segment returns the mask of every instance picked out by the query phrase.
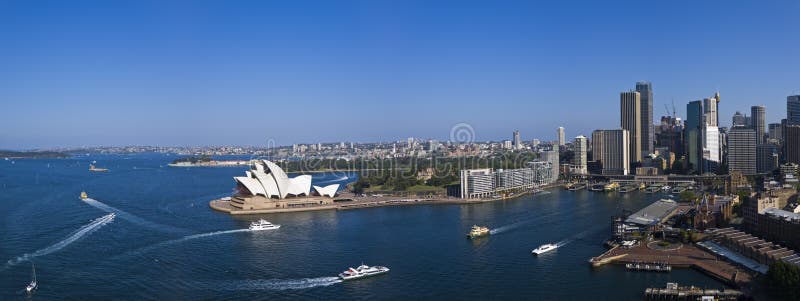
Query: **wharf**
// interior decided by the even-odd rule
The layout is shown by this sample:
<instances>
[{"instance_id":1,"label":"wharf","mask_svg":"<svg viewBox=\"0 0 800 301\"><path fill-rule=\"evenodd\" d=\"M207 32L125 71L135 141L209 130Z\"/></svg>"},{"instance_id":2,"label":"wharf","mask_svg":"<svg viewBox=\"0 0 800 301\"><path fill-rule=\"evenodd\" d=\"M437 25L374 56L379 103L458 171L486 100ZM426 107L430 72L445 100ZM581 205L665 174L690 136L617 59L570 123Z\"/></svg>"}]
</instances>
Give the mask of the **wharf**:
<instances>
[{"instance_id":1,"label":"wharf","mask_svg":"<svg viewBox=\"0 0 800 301\"><path fill-rule=\"evenodd\" d=\"M593 258L589 262L596 267L611 263L624 265L629 263L654 262L662 263L671 267L690 268L694 268L719 280L735 286L740 286L749 283L753 276L745 270L713 254L707 252L692 244L684 244L676 248L667 250L651 248L652 242L649 244L644 244L629 248L617 247L613 248L601 255Z\"/></svg>"},{"instance_id":2,"label":"wharf","mask_svg":"<svg viewBox=\"0 0 800 301\"><path fill-rule=\"evenodd\" d=\"M666 288L645 288L645 300L699 300L704 297L711 297L715 300L726 301L741 300L745 298L744 294L737 290L723 289L725 290L711 289L705 289L693 286L684 287L680 287L675 283L668 283Z\"/></svg>"}]
</instances>

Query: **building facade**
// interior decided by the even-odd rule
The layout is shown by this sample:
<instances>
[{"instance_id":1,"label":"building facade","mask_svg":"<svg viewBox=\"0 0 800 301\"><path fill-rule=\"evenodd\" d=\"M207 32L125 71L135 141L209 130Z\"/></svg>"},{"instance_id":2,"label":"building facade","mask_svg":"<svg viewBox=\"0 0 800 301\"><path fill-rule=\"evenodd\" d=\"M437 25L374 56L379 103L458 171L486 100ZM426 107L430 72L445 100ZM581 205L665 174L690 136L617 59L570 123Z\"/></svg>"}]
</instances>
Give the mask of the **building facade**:
<instances>
[{"instance_id":1,"label":"building facade","mask_svg":"<svg viewBox=\"0 0 800 301\"><path fill-rule=\"evenodd\" d=\"M575 173L580 174L587 174L587 155L588 151L587 138L581 135L576 137L574 141L574 147L575 147L573 160L573 164L575 167Z\"/></svg>"},{"instance_id":2,"label":"building facade","mask_svg":"<svg viewBox=\"0 0 800 301\"><path fill-rule=\"evenodd\" d=\"M743 126L735 126L728 132L728 165L729 171L738 171L745 175L752 175L757 173L756 150L757 135L754 129Z\"/></svg>"},{"instance_id":3,"label":"building facade","mask_svg":"<svg viewBox=\"0 0 800 301\"><path fill-rule=\"evenodd\" d=\"M565 131L564 127L558 127L557 130L557 134L558 144L559 146L563 146L566 144L565 137Z\"/></svg>"},{"instance_id":4,"label":"building facade","mask_svg":"<svg viewBox=\"0 0 800 301\"><path fill-rule=\"evenodd\" d=\"M766 123L765 106L751 106L751 126L755 131L757 144L761 144L765 143L766 133Z\"/></svg>"},{"instance_id":5,"label":"building facade","mask_svg":"<svg viewBox=\"0 0 800 301\"><path fill-rule=\"evenodd\" d=\"M641 137L642 157L646 156L654 152L654 132L653 109L653 92L651 82L641 81L636 83L636 92L640 92L640 109Z\"/></svg>"},{"instance_id":6,"label":"building facade","mask_svg":"<svg viewBox=\"0 0 800 301\"><path fill-rule=\"evenodd\" d=\"M623 92L620 95L620 108L621 128L628 131L630 136L630 143L631 161L636 162L640 162L642 159L642 144L641 101L641 96L639 92L633 91Z\"/></svg>"},{"instance_id":7,"label":"building facade","mask_svg":"<svg viewBox=\"0 0 800 301\"><path fill-rule=\"evenodd\" d=\"M630 140L629 131L622 129L615 130L597 130L593 132L593 139L599 140L601 149L593 151L600 153L600 157L595 157L597 161L601 162L602 168L602 174L607 175L628 175L630 172Z\"/></svg>"}]
</instances>

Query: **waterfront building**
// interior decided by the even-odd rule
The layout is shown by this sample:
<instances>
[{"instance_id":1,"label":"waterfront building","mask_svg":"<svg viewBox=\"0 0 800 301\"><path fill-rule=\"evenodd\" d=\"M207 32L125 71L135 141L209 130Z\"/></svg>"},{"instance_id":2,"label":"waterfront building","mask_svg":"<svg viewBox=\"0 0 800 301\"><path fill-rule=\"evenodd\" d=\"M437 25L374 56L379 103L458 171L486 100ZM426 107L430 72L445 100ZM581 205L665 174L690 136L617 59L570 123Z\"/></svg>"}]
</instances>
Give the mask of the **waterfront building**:
<instances>
[{"instance_id":1,"label":"waterfront building","mask_svg":"<svg viewBox=\"0 0 800 301\"><path fill-rule=\"evenodd\" d=\"M678 204L674 200L662 199L657 201L635 213L627 217L625 221L626 224L644 229L651 228L659 224L664 222L678 210Z\"/></svg>"},{"instance_id":2,"label":"waterfront building","mask_svg":"<svg viewBox=\"0 0 800 301\"><path fill-rule=\"evenodd\" d=\"M587 174L587 138L581 135L576 137L574 141L574 147L575 147L573 160L573 164L575 167L575 173L580 174Z\"/></svg>"},{"instance_id":3,"label":"waterfront building","mask_svg":"<svg viewBox=\"0 0 800 301\"><path fill-rule=\"evenodd\" d=\"M558 144L559 146L563 146L566 144L565 135L565 131L564 127L558 127L557 130L557 134Z\"/></svg>"},{"instance_id":4,"label":"waterfront building","mask_svg":"<svg viewBox=\"0 0 800 301\"><path fill-rule=\"evenodd\" d=\"M756 155L756 151L757 135L754 129L743 126L736 126L732 128L728 134L728 167L730 171L738 171L745 175L752 175L757 172Z\"/></svg>"},{"instance_id":5,"label":"waterfront building","mask_svg":"<svg viewBox=\"0 0 800 301\"><path fill-rule=\"evenodd\" d=\"M488 197L493 194L493 175L491 169L473 169L471 170L462 170L460 175L461 199Z\"/></svg>"},{"instance_id":6,"label":"waterfront building","mask_svg":"<svg viewBox=\"0 0 800 301\"><path fill-rule=\"evenodd\" d=\"M766 126L765 117L766 119L765 110L765 106L751 106L751 126L755 131L757 144L761 144L765 143L765 134Z\"/></svg>"},{"instance_id":7,"label":"waterfront building","mask_svg":"<svg viewBox=\"0 0 800 301\"><path fill-rule=\"evenodd\" d=\"M627 175L630 171L630 141L629 131L622 129L615 130L597 130L592 133L593 143L596 147L593 151L593 160L601 163L602 169L602 174L607 175Z\"/></svg>"},{"instance_id":8,"label":"waterfront building","mask_svg":"<svg viewBox=\"0 0 800 301\"><path fill-rule=\"evenodd\" d=\"M258 209L293 208L332 203L332 198L338 189L340 184L329 185L324 187L314 186L316 193L329 198L311 198L311 189L312 175L301 175L291 178L276 164L268 160L252 161L251 168L245 172L245 177L233 177L237 184L236 193L230 200L231 207L245 210Z\"/></svg>"},{"instance_id":9,"label":"waterfront building","mask_svg":"<svg viewBox=\"0 0 800 301\"><path fill-rule=\"evenodd\" d=\"M718 244L744 257L749 258L757 262L758 264L747 266L751 269L763 274L767 273L768 266L778 261L782 261L793 265L800 266L800 254L776 241L770 241L770 237L758 237L751 234L751 231L744 232L731 228L721 228L708 231L711 240L714 244Z\"/></svg>"},{"instance_id":10,"label":"waterfront building","mask_svg":"<svg viewBox=\"0 0 800 301\"><path fill-rule=\"evenodd\" d=\"M760 144L756 146L756 158L757 156L756 168L758 173L770 173L778 167L779 161L779 154L777 145L773 144Z\"/></svg>"},{"instance_id":11,"label":"waterfront building","mask_svg":"<svg viewBox=\"0 0 800 301\"><path fill-rule=\"evenodd\" d=\"M800 95L792 95L787 97L787 121L788 125L800 125Z\"/></svg>"},{"instance_id":12,"label":"waterfront building","mask_svg":"<svg viewBox=\"0 0 800 301\"><path fill-rule=\"evenodd\" d=\"M543 185L548 184L553 182L553 172L557 172L557 170L553 170L551 163L547 161L535 160L526 164L532 170L533 174L533 184L538 185Z\"/></svg>"},{"instance_id":13,"label":"waterfront building","mask_svg":"<svg viewBox=\"0 0 800 301\"><path fill-rule=\"evenodd\" d=\"M550 175L551 175L550 183L556 182L558 180L560 168L559 165L560 160L559 155L558 147L554 146L551 150L542 151L540 155L541 161L549 162L551 169Z\"/></svg>"},{"instance_id":14,"label":"waterfront building","mask_svg":"<svg viewBox=\"0 0 800 301\"><path fill-rule=\"evenodd\" d=\"M800 164L800 125L787 125L784 129L784 154L786 162L791 163Z\"/></svg>"},{"instance_id":15,"label":"waterfront building","mask_svg":"<svg viewBox=\"0 0 800 301\"><path fill-rule=\"evenodd\" d=\"M640 106L641 142L640 142L642 150L641 156L644 157L654 152L654 133L653 110L653 92L651 83L646 81L641 81L636 83L636 92L639 92L640 96Z\"/></svg>"},{"instance_id":16,"label":"waterfront building","mask_svg":"<svg viewBox=\"0 0 800 301\"><path fill-rule=\"evenodd\" d=\"M641 161L643 156L642 151L643 150L642 145L641 101L641 96L639 92L633 91L623 92L620 95L620 120L621 128L628 131L630 136L630 142L631 162L637 162Z\"/></svg>"}]
</instances>

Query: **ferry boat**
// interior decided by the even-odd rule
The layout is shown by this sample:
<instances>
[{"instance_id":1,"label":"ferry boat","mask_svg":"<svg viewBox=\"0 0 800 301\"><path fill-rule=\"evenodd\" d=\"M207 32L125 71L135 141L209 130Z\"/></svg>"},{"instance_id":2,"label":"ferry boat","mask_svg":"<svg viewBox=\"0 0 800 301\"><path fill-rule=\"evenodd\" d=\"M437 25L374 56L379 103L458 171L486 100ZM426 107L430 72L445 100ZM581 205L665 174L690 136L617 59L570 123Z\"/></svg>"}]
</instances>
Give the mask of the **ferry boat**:
<instances>
[{"instance_id":1,"label":"ferry boat","mask_svg":"<svg viewBox=\"0 0 800 301\"><path fill-rule=\"evenodd\" d=\"M32 279L30 283L31 284L28 284L26 288L26 292L31 293L38 287L38 283L36 278L35 267L33 263L32 264Z\"/></svg>"},{"instance_id":2,"label":"ferry boat","mask_svg":"<svg viewBox=\"0 0 800 301\"><path fill-rule=\"evenodd\" d=\"M88 199L88 194L84 191L82 191L80 195L80 197L83 201L84 200Z\"/></svg>"},{"instance_id":3,"label":"ferry boat","mask_svg":"<svg viewBox=\"0 0 800 301\"><path fill-rule=\"evenodd\" d=\"M363 264L355 268L349 268L345 271L339 274L338 276L342 281L352 280L369 277L382 274L389 272L389 268L381 266L368 266Z\"/></svg>"},{"instance_id":4,"label":"ferry boat","mask_svg":"<svg viewBox=\"0 0 800 301\"><path fill-rule=\"evenodd\" d=\"M475 225L473 225L470 231L467 235L467 238L471 239L475 239L481 237L486 236L490 234L490 230L486 227L482 227Z\"/></svg>"},{"instance_id":5,"label":"ferry boat","mask_svg":"<svg viewBox=\"0 0 800 301\"><path fill-rule=\"evenodd\" d=\"M532 250L532 253L536 255L540 255L542 254L556 249L559 246L556 244L544 244L536 249Z\"/></svg>"},{"instance_id":6,"label":"ferry boat","mask_svg":"<svg viewBox=\"0 0 800 301\"><path fill-rule=\"evenodd\" d=\"M103 168L98 168L93 165L90 165L89 171L94 172L107 172L108 170L109 169Z\"/></svg>"},{"instance_id":7,"label":"ferry boat","mask_svg":"<svg viewBox=\"0 0 800 301\"><path fill-rule=\"evenodd\" d=\"M260 220L251 223L249 227L249 230L253 231L268 230L276 229L280 228L280 225L276 225L269 222L263 219L258 219Z\"/></svg>"}]
</instances>

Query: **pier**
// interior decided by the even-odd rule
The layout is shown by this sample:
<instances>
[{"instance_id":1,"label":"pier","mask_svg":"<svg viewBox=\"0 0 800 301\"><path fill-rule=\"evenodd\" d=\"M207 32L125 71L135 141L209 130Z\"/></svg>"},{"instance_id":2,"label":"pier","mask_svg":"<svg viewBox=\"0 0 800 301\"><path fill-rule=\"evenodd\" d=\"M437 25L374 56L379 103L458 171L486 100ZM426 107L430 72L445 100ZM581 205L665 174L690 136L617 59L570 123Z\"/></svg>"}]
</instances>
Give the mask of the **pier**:
<instances>
[{"instance_id":1,"label":"pier","mask_svg":"<svg viewBox=\"0 0 800 301\"><path fill-rule=\"evenodd\" d=\"M683 287L680 286L676 283L667 283L666 288L649 288L645 289L645 300L676 300L680 301L685 300L708 300L727 301L742 300L746 297L741 291L726 289L722 290L714 289L706 289L693 286ZM712 299L707 299L709 297Z\"/></svg>"},{"instance_id":2,"label":"pier","mask_svg":"<svg viewBox=\"0 0 800 301\"><path fill-rule=\"evenodd\" d=\"M625 265L626 269L636 271L643 271L664 272L669 272L673 269L670 265L663 263L626 263Z\"/></svg>"}]
</instances>

